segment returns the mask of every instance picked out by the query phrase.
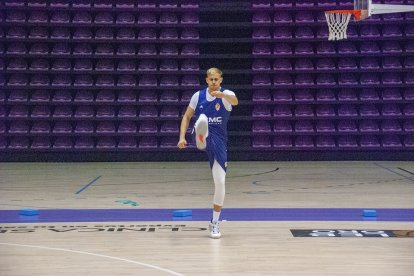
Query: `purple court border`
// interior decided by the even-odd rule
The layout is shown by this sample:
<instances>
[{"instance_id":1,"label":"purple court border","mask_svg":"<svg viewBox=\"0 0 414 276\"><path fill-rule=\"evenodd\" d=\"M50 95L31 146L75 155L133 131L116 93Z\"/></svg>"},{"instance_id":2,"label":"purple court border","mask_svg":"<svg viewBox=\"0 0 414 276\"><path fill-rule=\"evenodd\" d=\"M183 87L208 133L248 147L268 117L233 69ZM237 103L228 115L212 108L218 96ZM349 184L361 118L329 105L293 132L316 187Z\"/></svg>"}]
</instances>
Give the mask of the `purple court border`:
<instances>
[{"instance_id":1,"label":"purple court border","mask_svg":"<svg viewBox=\"0 0 414 276\"><path fill-rule=\"evenodd\" d=\"M173 217L172 212L178 209L39 209L39 216L25 216L19 215L19 210L0 210L0 223L26 223L30 222L37 223L60 222L119 222L128 221L132 222L151 221L207 221L211 219L211 209L192 209L192 216L182 217ZM380 221L409 222L414 222L414 209L365 208L368 209L375 209L377 213L377 217L364 217L362 214L364 209L358 208L229 208L222 211L221 220L236 221L365 221L369 220Z\"/></svg>"}]
</instances>

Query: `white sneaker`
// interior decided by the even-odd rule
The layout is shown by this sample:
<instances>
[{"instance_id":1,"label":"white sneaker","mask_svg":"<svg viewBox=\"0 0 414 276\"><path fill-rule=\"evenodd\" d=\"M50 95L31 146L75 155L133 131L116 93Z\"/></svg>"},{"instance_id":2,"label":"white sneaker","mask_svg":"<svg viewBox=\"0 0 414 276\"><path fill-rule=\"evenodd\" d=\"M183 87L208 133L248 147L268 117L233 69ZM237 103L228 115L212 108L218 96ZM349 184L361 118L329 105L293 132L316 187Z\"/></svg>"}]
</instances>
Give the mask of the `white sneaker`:
<instances>
[{"instance_id":1,"label":"white sneaker","mask_svg":"<svg viewBox=\"0 0 414 276\"><path fill-rule=\"evenodd\" d=\"M208 119L206 115L205 114L201 114L195 124L196 144L196 145L199 150L203 150L205 149L207 145L206 143L206 139L208 135Z\"/></svg>"},{"instance_id":2,"label":"white sneaker","mask_svg":"<svg viewBox=\"0 0 414 276\"><path fill-rule=\"evenodd\" d=\"M209 226L210 236L211 238L218 239L221 237L220 226L218 221L216 222L210 222Z\"/></svg>"}]
</instances>

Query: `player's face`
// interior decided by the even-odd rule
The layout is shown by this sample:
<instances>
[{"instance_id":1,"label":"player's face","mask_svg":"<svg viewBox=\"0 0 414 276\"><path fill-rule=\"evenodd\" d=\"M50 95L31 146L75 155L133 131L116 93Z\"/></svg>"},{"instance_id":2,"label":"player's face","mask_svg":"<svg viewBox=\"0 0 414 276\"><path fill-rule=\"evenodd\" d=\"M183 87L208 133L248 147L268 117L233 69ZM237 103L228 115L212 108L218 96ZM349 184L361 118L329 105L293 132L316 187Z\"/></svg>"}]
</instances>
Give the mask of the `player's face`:
<instances>
[{"instance_id":1,"label":"player's face","mask_svg":"<svg viewBox=\"0 0 414 276\"><path fill-rule=\"evenodd\" d=\"M211 91L215 91L219 90L221 84L223 80L223 78L218 73L214 72L212 73L211 73L206 77L206 81L208 85L209 90Z\"/></svg>"}]
</instances>

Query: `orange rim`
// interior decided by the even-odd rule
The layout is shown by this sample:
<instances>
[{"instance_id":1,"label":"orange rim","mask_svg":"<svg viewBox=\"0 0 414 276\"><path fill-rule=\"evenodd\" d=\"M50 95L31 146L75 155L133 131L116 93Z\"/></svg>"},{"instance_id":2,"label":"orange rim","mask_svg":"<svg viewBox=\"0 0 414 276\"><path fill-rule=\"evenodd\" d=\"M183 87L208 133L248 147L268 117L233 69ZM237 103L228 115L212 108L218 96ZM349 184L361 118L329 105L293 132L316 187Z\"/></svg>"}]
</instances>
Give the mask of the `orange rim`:
<instances>
[{"instance_id":1,"label":"orange rim","mask_svg":"<svg viewBox=\"0 0 414 276\"><path fill-rule=\"evenodd\" d=\"M327 13L338 13L349 14L353 14L356 19L359 20L361 19L362 11L360 10L331 10L329 11L324 12Z\"/></svg>"}]
</instances>

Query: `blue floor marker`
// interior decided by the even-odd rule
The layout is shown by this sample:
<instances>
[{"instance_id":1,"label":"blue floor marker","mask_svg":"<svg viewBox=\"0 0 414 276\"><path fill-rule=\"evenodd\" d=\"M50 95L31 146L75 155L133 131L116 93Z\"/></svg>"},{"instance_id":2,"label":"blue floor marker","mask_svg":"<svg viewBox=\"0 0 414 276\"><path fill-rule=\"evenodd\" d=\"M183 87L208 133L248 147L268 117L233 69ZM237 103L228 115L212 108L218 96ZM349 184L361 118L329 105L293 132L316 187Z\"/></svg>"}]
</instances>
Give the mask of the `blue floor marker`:
<instances>
[{"instance_id":1,"label":"blue floor marker","mask_svg":"<svg viewBox=\"0 0 414 276\"><path fill-rule=\"evenodd\" d=\"M34 216L39 215L39 210L35 209L23 209L19 210L19 215L24 216Z\"/></svg>"},{"instance_id":2,"label":"blue floor marker","mask_svg":"<svg viewBox=\"0 0 414 276\"><path fill-rule=\"evenodd\" d=\"M174 210L172 213L173 217L183 217L192 216L192 210Z\"/></svg>"}]
</instances>

